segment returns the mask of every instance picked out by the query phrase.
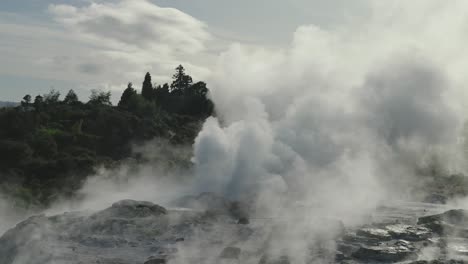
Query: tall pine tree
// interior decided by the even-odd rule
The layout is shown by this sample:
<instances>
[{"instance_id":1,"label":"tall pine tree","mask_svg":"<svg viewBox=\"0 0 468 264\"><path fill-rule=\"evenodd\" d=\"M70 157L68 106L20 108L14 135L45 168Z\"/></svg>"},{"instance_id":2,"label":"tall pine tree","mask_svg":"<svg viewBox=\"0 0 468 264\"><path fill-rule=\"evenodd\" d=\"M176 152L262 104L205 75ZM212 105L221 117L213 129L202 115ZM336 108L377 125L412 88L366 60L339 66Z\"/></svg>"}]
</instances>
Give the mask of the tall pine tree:
<instances>
[{"instance_id":1,"label":"tall pine tree","mask_svg":"<svg viewBox=\"0 0 468 264\"><path fill-rule=\"evenodd\" d=\"M190 86L193 82L192 77L186 74L185 75L185 71L184 66L180 65L176 68L176 72L173 76L173 80L174 80L171 85L171 91L183 92L184 90Z\"/></svg>"},{"instance_id":2,"label":"tall pine tree","mask_svg":"<svg viewBox=\"0 0 468 264\"><path fill-rule=\"evenodd\" d=\"M128 106L133 96L137 95L137 92L133 87L132 83L129 83L127 88L124 91L118 104L118 107L124 108L128 108Z\"/></svg>"},{"instance_id":3,"label":"tall pine tree","mask_svg":"<svg viewBox=\"0 0 468 264\"><path fill-rule=\"evenodd\" d=\"M142 87L141 95L147 100L152 100L153 94L153 87L150 73L148 72L145 76L145 78Z\"/></svg>"}]
</instances>

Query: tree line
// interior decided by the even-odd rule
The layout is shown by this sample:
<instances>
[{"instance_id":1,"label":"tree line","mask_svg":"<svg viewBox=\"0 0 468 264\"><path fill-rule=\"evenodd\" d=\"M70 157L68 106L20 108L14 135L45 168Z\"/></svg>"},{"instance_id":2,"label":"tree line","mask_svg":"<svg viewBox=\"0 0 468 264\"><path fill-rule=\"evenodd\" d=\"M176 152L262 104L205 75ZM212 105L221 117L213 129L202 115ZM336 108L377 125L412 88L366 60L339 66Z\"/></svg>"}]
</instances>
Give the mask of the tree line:
<instances>
[{"instance_id":1,"label":"tree line","mask_svg":"<svg viewBox=\"0 0 468 264\"><path fill-rule=\"evenodd\" d=\"M33 98L29 95L24 96L20 106L0 109L0 193L5 193L26 204L36 203L45 204L52 202L60 196L73 196L89 175L93 174L98 166L107 166L131 157L138 159L132 151L132 146L156 138L162 138L173 144L191 145L206 118L214 114L214 104L208 97L209 91L204 82L193 83L192 78L186 74L183 66L178 66L171 84L152 85L150 73L146 73L141 90L137 91L131 83L124 91L117 106L112 105L110 92L93 90L87 102L81 102L74 91L70 90L61 101L59 91L53 90L43 95L38 95ZM160 158L175 163L184 162L168 155Z\"/></svg>"},{"instance_id":2,"label":"tree line","mask_svg":"<svg viewBox=\"0 0 468 264\"><path fill-rule=\"evenodd\" d=\"M187 115L205 118L212 115L214 111L214 104L207 96L209 91L205 82L199 82L193 83L192 77L186 74L183 66L179 65L176 69L176 72L173 76L173 81L170 85L166 83L162 85L153 85L149 71L145 76L140 93L134 88L131 82L124 91L118 104L118 107L139 114L153 114L156 108L171 113L183 115ZM34 109L39 110L46 105L56 104L60 102L60 93L52 89L48 94L42 95L37 95L33 101L31 95L25 95L21 103L22 107L26 108L31 107ZM112 105L111 100L111 91L106 91L92 90L91 95L87 104L96 105ZM66 95L62 103L72 105L81 103L77 95L72 88Z\"/></svg>"}]
</instances>

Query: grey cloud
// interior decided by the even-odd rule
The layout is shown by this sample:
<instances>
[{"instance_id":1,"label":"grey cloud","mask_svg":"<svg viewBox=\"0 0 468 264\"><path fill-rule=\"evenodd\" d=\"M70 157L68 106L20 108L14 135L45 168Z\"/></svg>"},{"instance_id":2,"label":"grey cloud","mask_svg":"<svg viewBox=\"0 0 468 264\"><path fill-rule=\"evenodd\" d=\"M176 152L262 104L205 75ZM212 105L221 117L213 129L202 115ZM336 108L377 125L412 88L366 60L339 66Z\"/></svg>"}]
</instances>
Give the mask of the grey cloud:
<instances>
[{"instance_id":1,"label":"grey cloud","mask_svg":"<svg viewBox=\"0 0 468 264\"><path fill-rule=\"evenodd\" d=\"M128 82L140 83L145 72L152 72L154 81L160 83L167 82L177 64L183 64L195 79L201 79L210 72L205 64L197 64L202 58L205 62L210 55L204 53L205 47L212 39L204 23L182 12L172 8L162 8L146 0L133 1L129 0L120 0L116 1L91 1L79 5L61 4L49 6L49 11L55 19L71 37L72 42L80 45L80 51L74 50L70 67L70 75L82 82L84 87L103 87L114 90L123 90ZM101 65L113 65L104 69ZM50 65L47 60L45 64Z\"/></svg>"},{"instance_id":2,"label":"grey cloud","mask_svg":"<svg viewBox=\"0 0 468 264\"><path fill-rule=\"evenodd\" d=\"M145 0L135 1L123 0L115 3L92 4L86 7L76 8L72 6L60 5L51 5L49 9L56 16L57 20L76 32L100 42L107 41L114 45L122 45L147 49L154 49L163 51L168 54L173 50L182 50L187 53L193 53L204 49L204 44L210 37L203 23L190 16L175 9L169 8L161 8Z\"/></svg>"},{"instance_id":3,"label":"grey cloud","mask_svg":"<svg viewBox=\"0 0 468 264\"><path fill-rule=\"evenodd\" d=\"M101 73L102 71L103 70L101 66L96 64L90 63L86 63L78 65L78 70L83 73L88 74L95 75Z\"/></svg>"}]
</instances>

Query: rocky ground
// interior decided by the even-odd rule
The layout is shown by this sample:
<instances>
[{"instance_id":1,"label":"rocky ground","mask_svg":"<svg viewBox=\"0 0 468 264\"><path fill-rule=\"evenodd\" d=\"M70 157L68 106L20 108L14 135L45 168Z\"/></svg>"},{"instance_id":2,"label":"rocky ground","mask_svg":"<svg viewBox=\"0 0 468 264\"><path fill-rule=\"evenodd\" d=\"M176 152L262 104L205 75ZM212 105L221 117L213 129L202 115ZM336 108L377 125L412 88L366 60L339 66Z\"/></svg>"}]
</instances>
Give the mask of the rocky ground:
<instances>
[{"instance_id":1,"label":"rocky ground","mask_svg":"<svg viewBox=\"0 0 468 264\"><path fill-rule=\"evenodd\" d=\"M445 206L428 203L398 203L381 207L370 217L368 226L346 227L338 220L322 218L312 221L313 236L308 230L299 230L290 219L266 219L249 217L244 205L227 201L221 198L206 194L181 200L184 209L167 209L152 203L127 200L118 202L106 209L98 212L73 212L55 216L33 216L7 232L0 239L0 264L41 264L45 263L70 264L110 264L209 263L276 264L299 263L382 263L463 263L468 256L468 212L461 210L448 210Z\"/></svg>"}]
</instances>

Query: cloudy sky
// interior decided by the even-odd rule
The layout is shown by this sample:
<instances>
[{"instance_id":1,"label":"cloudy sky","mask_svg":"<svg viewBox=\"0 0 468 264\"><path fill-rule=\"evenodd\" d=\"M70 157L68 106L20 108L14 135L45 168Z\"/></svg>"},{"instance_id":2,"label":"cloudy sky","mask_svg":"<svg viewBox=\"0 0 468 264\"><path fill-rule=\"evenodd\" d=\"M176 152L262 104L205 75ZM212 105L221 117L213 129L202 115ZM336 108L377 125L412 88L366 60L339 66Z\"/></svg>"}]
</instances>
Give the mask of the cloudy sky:
<instances>
[{"instance_id":1,"label":"cloudy sky","mask_svg":"<svg viewBox=\"0 0 468 264\"><path fill-rule=\"evenodd\" d=\"M273 0L240 0L236 1L220 0L68 0L1 0L0 5L0 56L2 60L0 67L0 100L16 101L27 93L36 94L46 92L52 88L65 91L73 87L82 97L86 97L90 88L113 89L115 98L130 80L139 86L145 72L150 71L154 76L155 82L165 82L176 64L183 63L192 75L198 79L203 79L210 74L212 61L233 42L248 46L272 49L288 45L299 26L312 24L325 28L332 28L352 20L359 20L368 15L368 6L364 0L351 1L343 0L293 0L289 1Z\"/></svg>"},{"instance_id":2,"label":"cloudy sky","mask_svg":"<svg viewBox=\"0 0 468 264\"><path fill-rule=\"evenodd\" d=\"M139 87L146 72L151 72L156 83L167 82L175 66L182 63L195 79L210 81L225 56L237 45L241 47L246 57L258 59L247 63L257 63L301 49L303 59L321 61L324 67L331 64L343 68L346 62L352 62L351 68L337 71L363 77L372 63L393 57L392 53L407 52L429 58L446 70L450 67L451 80L464 80L467 55L463 44L467 37L467 1L417 0L411 1L393 0L387 1L363 0L252 0L199 0L195 1L179 0L0 0L0 92L0 100L18 101L25 93L35 94L44 93L53 88L64 92L71 88L75 89L84 101L92 88L114 90L114 102L129 81ZM330 61L337 54L348 56L347 61ZM208 82L211 88L218 83ZM257 58L251 54L262 55Z\"/></svg>"}]
</instances>

